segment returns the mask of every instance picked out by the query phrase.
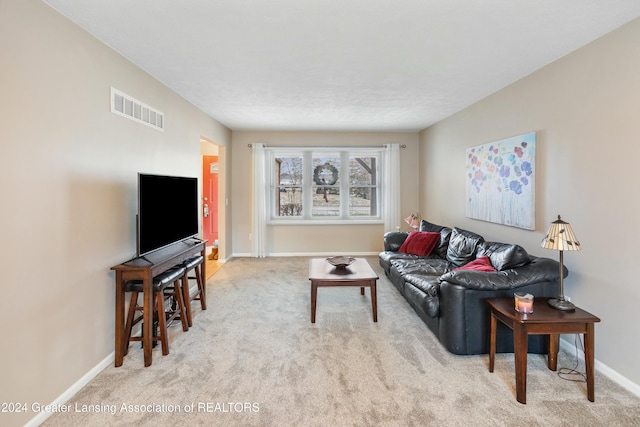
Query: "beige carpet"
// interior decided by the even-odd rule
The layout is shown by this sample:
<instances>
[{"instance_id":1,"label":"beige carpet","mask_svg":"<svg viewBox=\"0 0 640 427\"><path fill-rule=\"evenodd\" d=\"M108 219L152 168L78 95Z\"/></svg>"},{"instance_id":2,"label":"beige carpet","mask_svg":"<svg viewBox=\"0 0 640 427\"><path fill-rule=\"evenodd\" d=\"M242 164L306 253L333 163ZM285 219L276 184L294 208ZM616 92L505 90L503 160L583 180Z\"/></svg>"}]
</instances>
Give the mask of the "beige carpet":
<instances>
[{"instance_id":1,"label":"beige carpet","mask_svg":"<svg viewBox=\"0 0 640 427\"><path fill-rule=\"evenodd\" d=\"M468 426L640 426L640 399L600 374L596 374L594 404L586 399L586 383L566 381L546 368L544 356L529 355L526 406L515 401L513 354L497 355L495 373L488 373L488 356L451 356L440 344L385 277L375 258L367 258L381 277L378 287L378 324L372 321L369 293L363 297L357 287L319 289L317 323L310 324L308 258L269 258L265 259L238 259L225 263L208 281L208 311L195 310L194 327L183 333L179 325L171 327L170 355L163 357L156 347L152 366L144 369L140 344L133 344L121 368L108 367L70 401L73 413L56 413L45 422L46 426L96 426L113 425L150 426ZM561 351L559 367L574 367L575 357Z\"/></svg>"}]
</instances>

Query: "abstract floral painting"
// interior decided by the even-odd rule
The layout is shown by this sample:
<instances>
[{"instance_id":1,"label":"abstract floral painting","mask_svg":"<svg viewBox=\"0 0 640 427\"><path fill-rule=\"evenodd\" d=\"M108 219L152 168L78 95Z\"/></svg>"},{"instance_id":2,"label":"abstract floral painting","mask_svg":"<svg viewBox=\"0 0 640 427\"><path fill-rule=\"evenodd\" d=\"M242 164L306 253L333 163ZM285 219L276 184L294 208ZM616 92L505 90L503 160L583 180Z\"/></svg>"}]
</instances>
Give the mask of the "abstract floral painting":
<instances>
[{"instance_id":1,"label":"abstract floral painting","mask_svg":"<svg viewBox=\"0 0 640 427\"><path fill-rule=\"evenodd\" d=\"M535 229L535 160L536 132L525 134L466 149L466 216L470 218L492 222L531 230Z\"/></svg>"}]
</instances>

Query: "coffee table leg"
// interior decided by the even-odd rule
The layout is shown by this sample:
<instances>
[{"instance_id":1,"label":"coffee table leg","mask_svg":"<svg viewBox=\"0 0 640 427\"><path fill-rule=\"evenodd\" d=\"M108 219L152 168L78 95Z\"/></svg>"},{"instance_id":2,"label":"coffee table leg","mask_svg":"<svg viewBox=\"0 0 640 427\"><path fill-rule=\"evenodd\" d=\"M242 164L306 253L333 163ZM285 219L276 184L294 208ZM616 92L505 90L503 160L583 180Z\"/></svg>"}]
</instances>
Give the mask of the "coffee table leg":
<instances>
[{"instance_id":1,"label":"coffee table leg","mask_svg":"<svg viewBox=\"0 0 640 427\"><path fill-rule=\"evenodd\" d=\"M373 321L377 323L377 296L376 285L376 281L374 280L370 286L371 292L372 309L373 313Z\"/></svg>"},{"instance_id":2,"label":"coffee table leg","mask_svg":"<svg viewBox=\"0 0 640 427\"><path fill-rule=\"evenodd\" d=\"M313 280L311 283L311 323L315 323L316 312L317 294L317 285Z\"/></svg>"},{"instance_id":3,"label":"coffee table leg","mask_svg":"<svg viewBox=\"0 0 640 427\"><path fill-rule=\"evenodd\" d=\"M526 327L514 322L513 334L514 333L516 383L516 395L517 401L523 404L526 404L526 387L527 365L527 358L528 346L527 331Z\"/></svg>"}]
</instances>

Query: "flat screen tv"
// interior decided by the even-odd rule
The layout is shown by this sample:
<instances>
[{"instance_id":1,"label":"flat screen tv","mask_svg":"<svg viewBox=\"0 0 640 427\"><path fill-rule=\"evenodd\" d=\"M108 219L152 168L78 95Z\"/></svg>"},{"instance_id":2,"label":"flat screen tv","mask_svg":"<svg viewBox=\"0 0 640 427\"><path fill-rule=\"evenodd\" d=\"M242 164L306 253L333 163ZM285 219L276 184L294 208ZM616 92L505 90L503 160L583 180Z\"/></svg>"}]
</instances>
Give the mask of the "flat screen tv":
<instances>
[{"instance_id":1,"label":"flat screen tv","mask_svg":"<svg viewBox=\"0 0 640 427\"><path fill-rule=\"evenodd\" d=\"M138 173L138 201L137 234L138 257L177 242L197 235L199 215L198 204L198 178L146 174Z\"/></svg>"}]
</instances>

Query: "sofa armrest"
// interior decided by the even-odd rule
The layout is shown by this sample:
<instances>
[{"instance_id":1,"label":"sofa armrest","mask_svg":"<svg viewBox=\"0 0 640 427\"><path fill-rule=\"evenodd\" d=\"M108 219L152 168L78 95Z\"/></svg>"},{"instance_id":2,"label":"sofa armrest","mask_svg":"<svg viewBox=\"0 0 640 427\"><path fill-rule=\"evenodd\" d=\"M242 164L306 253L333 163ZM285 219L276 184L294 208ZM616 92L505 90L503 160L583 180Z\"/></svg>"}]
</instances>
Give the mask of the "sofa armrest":
<instances>
[{"instance_id":1,"label":"sofa armrest","mask_svg":"<svg viewBox=\"0 0 640 427\"><path fill-rule=\"evenodd\" d=\"M550 282L559 281L559 263L549 258L542 258L532 257L532 261L527 265L513 269L493 272L481 272L469 270L461 270L451 271L439 277L440 282L448 282L462 286L468 289L481 290L490 290L513 289L532 284L543 282ZM564 266L564 277L568 276L568 270Z\"/></svg>"},{"instance_id":2,"label":"sofa armrest","mask_svg":"<svg viewBox=\"0 0 640 427\"><path fill-rule=\"evenodd\" d=\"M390 251L397 252L402 245L406 239L409 233L407 232L398 232L400 231L395 232L391 231L393 232L388 232L384 234L383 238L384 246L384 251Z\"/></svg>"}]
</instances>

